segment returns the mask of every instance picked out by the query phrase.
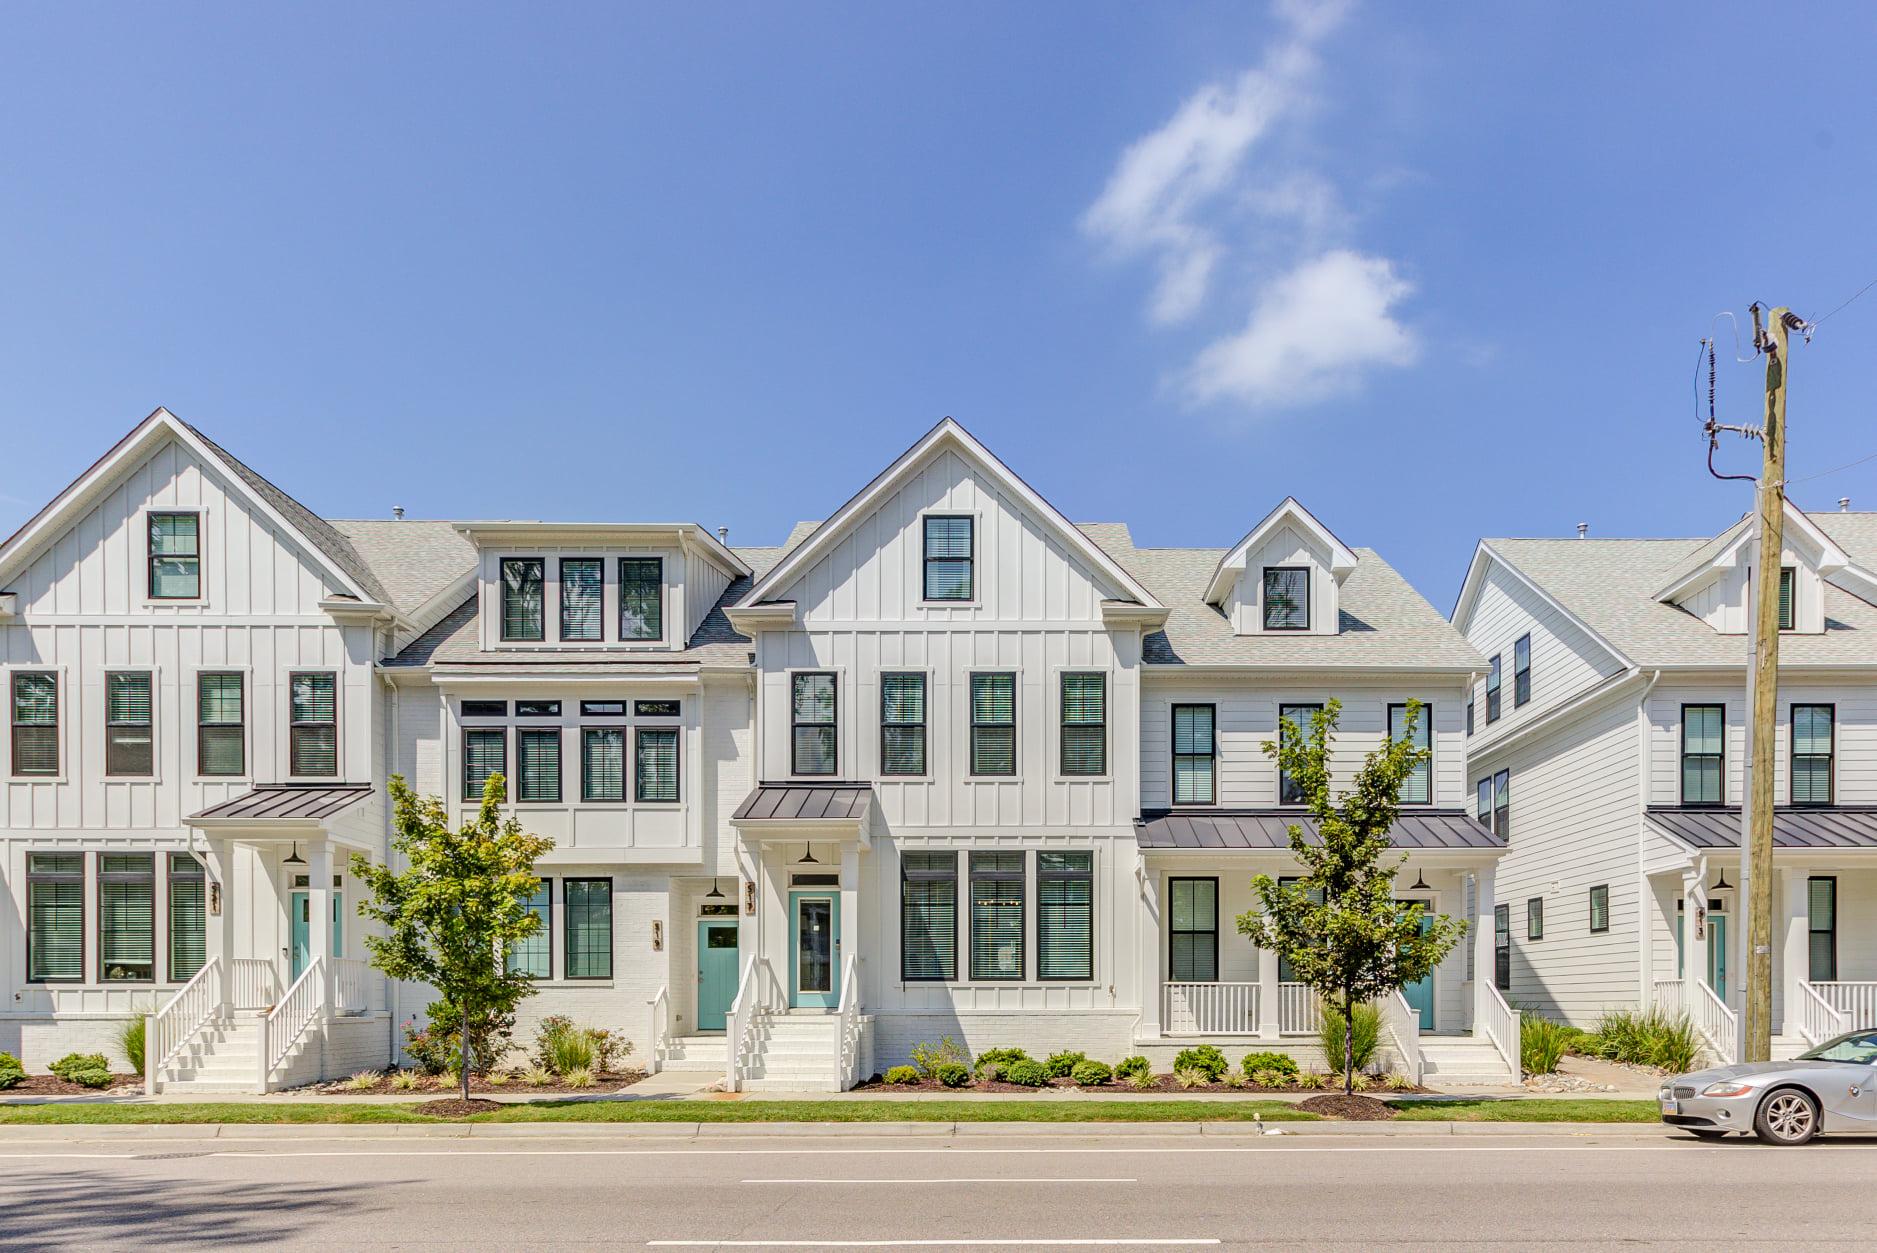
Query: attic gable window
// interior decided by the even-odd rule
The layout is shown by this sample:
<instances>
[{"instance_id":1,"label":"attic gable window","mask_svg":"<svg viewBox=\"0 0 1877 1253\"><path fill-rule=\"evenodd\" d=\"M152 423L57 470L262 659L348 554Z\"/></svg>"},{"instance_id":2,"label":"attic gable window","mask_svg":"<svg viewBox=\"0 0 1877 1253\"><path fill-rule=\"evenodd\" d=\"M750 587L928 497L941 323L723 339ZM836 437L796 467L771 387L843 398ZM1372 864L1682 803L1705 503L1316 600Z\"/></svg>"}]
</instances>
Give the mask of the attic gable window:
<instances>
[{"instance_id":1,"label":"attic gable window","mask_svg":"<svg viewBox=\"0 0 1877 1253\"><path fill-rule=\"evenodd\" d=\"M1795 567L1781 567L1779 578L1778 629L1782 631L1790 631L1795 629L1796 617L1795 601L1796 575Z\"/></svg>"},{"instance_id":2,"label":"attic gable window","mask_svg":"<svg viewBox=\"0 0 1877 1253\"><path fill-rule=\"evenodd\" d=\"M928 515L923 519L924 600L970 602L974 595L974 520L971 516Z\"/></svg>"},{"instance_id":3,"label":"attic gable window","mask_svg":"<svg viewBox=\"0 0 1877 1253\"><path fill-rule=\"evenodd\" d=\"M193 512L153 512L148 515L148 594L150 599L198 599L200 595L200 514Z\"/></svg>"},{"instance_id":4,"label":"attic gable window","mask_svg":"<svg viewBox=\"0 0 1877 1253\"><path fill-rule=\"evenodd\" d=\"M1310 627L1309 598L1309 571L1307 567L1268 567L1263 570L1263 630L1268 631L1307 631Z\"/></svg>"},{"instance_id":5,"label":"attic gable window","mask_svg":"<svg viewBox=\"0 0 1877 1253\"><path fill-rule=\"evenodd\" d=\"M544 604L544 561L540 558L509 558L501 562L501 639L505 641L542 641L545 637Z\"/></svg>"},{"instance_id":6,"label":"attic gable window","mask_svg":"<svg viewBox=\"0 0 1877 1253\"><path fill-rule=\"evenodd\" d=\"M659 558L620 558L619 566L620 637L621 641L657 641L662 639L663 560Z\"/></svg>"}]
</instances>

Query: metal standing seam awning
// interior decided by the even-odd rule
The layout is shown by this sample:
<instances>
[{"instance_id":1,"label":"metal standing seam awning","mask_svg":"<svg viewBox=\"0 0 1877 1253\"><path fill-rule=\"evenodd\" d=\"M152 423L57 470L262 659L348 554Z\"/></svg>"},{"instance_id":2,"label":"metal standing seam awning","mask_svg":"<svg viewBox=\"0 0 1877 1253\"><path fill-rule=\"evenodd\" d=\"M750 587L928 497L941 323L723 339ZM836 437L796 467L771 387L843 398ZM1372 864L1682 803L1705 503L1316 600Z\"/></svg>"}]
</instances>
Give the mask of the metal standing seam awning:
<instances>
[{"instance_id":1,"label":"metal standing seam awning","mask_svg":"<svg viewBox=\"0 0 1877 1253\"><path fill-rule=\"evenodd\" d=\"M1319 823L1312 815L1295 810L1275 809L1238 810L1164 810L1144 812L1136 824L1137 845L1143 850L1288 851L1290 825L1302 826L1306 839L1317 842ZM1404 811L1390 830L1390 847L1406 851L1475 852L1489 857L1504 853L1507 843L1461 809Z\"/></svg>"},{"instance_id":2,"label":"metal standing seam awning","mask_svg":"<svg viewBox=\"0 0 1877 1253\"><path fill-rule=\"evenodd\" d=\"M362 784L278 784L261 786L186 817L185 825L205 833L217 831L243 838L304 839L323 835L339 838L326 827L329 820L373 795L373 786Z\"/></svg>"},{"instance_id":3,"label":"metal standing seam awning","mask_svg":"<svg viewBox=\"0 0 1877 1253\"><path fill-rule=\"evenodd\" d=\"M1877 850L1877 807L1776 807L1773 820L1773 836L1775 849L1824 851L1868 849ZM1667 836L1696 851L1739 849L1741 814L1740 806L1689 809L1673 806L1649 806L1646 812L1649 823Z\"/></svg>"},{"instance_id":4,"label":"metal standing seam awning","mask_svg":"<svg viewBox=\"0 0 1877 1253\"><path fill-rule=\"evenodd\" d=\"M870 783L851 781L759 783L737 808L729 823L748 838L788 835L798 838L806 832L824 832L836 835L852 835L863 847L870 844L870 822L875 800Z\"/></svg>"}]
</instances>

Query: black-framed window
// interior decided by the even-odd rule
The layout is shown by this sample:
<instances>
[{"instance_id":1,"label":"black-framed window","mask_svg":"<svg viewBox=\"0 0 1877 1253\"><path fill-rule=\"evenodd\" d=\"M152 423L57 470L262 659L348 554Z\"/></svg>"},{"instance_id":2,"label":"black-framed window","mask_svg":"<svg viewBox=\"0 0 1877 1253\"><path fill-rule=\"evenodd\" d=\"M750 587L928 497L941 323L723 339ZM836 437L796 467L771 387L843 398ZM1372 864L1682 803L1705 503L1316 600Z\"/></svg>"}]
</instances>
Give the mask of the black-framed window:
<instances>
[{"instance_id":1,"label":"black-framed window","mask_svg":"<svg viewBox=\"0 0 1877 1253\"><path fill-rule=\"evenodd\" d=\"M994 852L974 851L969 854L970 926L970 979L988 981L1020 981L1025 973L1025 854L1021 852Z\"/></svg>"},{"instance_id":2,"label":"black-framed window","mask_svg":"<svg viewBox=\"0 0 1877 1253\"><path fill-rule=\"evenodd\" d=\"M1832 804L1834 789L1834 752L1835 706L1831 704L1793 704L1790 708L1790 751L1789 774L1790 803L1796 806Z\"/></svg>"},{"instance_id":3,"label":"black-framed window","mask_svg":"<svg viewBox=\"0 0 1877 1253\"><path fill-rule=\"evenodd\" d=\"M168 855L167 879L168 956L167 973L170 982L182 983L194 977L206 963L206 877L202 864L188 853L171 851Z\"/></svg>"},{"instance_id":4,"label":"black-framed window","mask_svg":"<svg viewBox=\"0 0 1877 1253\"><path fill-rule=\"evenodd\" d=\"M1796 569L1788 566L1780 568L1779 577L1778 614L1778 629L1782 631L1794 630L1796 623Z\"/></svg>"},{"instance_id":5,"label":"black-framed window","mask_svg":"<svg viewBox=\"0 0 1877 1253\"><path fill-rule=\"evenodd\" d=\"M1432 802L1432 758L1434 710L1432 704L1421 704L1415 720L1412 742L1413 747L1426 751L1427 755L1414 767L1403 781L1399 796L1400 802L1406 804L1427 804ZM1399 741L1407 735L1408 707L1407 703L1391 703L1387 709L1389 737Z\"/></svg>"},{"instance_id":6,"label":"black-framed window","mask_svg":"<svg viewBox=\"0 0 1877 1253\"><path fill-rule=\"evenodd\" d=\"M663 559L631 557L619 559L620 640L625 641L657 641L663 639Z\"/></svg>"},{"instance_id":7,"label":"black-framed window","mask_svg":"<svg viewBox=\"0 0 1877 1253\"><path fill-rule=\"evenodd\" d=\"M623 727L589 727L582 729L582 800L588 802L622 802L625 798L625 764L624 751L625 731Z\"/></svg>"},{"instance_id":8,"label":"black-framed window","mask_svg":"<svg viewBox=\"0 0 1877 1253\"><path fill-rule=\"evenodd\" d=\"M15 671L11 677L10 717L11 721L11 774L23 777L58 776L60 763L59 722L59 681L55 671Z\"/></svg>"},{"instance_id":9,"label":"black-framed window","mask_svg":"<svg viewBox=\"0 0 1877 1253\"><path fill-rule=\"evenodd\" d=\"M582 700L579 704L579 710L582 717L625 717L627 712L627 703L622 700Z\"/></svg>"},{"instance_id":10,"label":"black-framed window","mask_svg":"<svg viewBox=\"0 0 1877 1253\"><path fill-rule=\"evenodd\" d=\"M1490 830L1492 826L1493 796L1493 788L1491 775L1478 780L1476 787L1476 819L1483 826Z\"/></svg>"},{"instance_id":11,"label":"black-framed window","mask_svg":"<svg viewBox=\"0 0 1877 1253\"><path fill-rule=\"evenodd\" d=\"M927 772L927 675L922 672L882 672L880 680L881 706L880 773L884 776L924 776Z\"/></svg>"},{"instance_id":12,"label":"black-framed window","mask_svg":"<svg viewBox=\"0 0 1877 1253\"><path fill-rule=\"evenodd\" d=\"M198 732L197 737L197 774L204 777L238 777L246 775L245 744L245 676L239 672L201 672L197 677Z\"/></svg>"},{"instance_id":13,"label":"black-framed window","mask_svg":"<svg viewBox=\"0 0 1877 1253\"><path fill-rule=\"evenodd\" d=\"M608 878L566 878L562 880L564 945L563 977L569 980L588 979L610 979L613 974L613 921L612 880Z\"/></svg>"},{"instance_id":14,"label":"black-framed window","mask_svg":"<svg viewBox=\"0 0 1877 1253\"><path fill-rule=\"evenodd\" d=\"M544 596L545 592L545 563L543 558L508 558L501 561L501 604L500 638L505 641L531 642L545 640Z\"/></svg>"},{"instance_id":15,"label":"black-framed window","mask_svg":"<svg viewBox=\"0 0 1877 1253\"><path fill-rule=\"evenodd\" d=\"M975 585L974 554L974 518L967 515L926 515L923 520L923 600L965 602L973 600Z\"/></svg>"},{"instance_id":16,"label":"black-framed window","mask_svg":"<svg viewBox=\"0 0 1877 1253\"><path fill-rule=\"evenodd\" d=\"M1510 801L1509 770L1502 770L1493 775L1493 832L1508 842L1511 834L1509 816Z\"/></svg>"},{"instance_id":17,"label":"black-framed window","mask_svg":"<svg viewBox=\"0 0 1877 1253\"><path fill-rule=\"evenodd\" d=\"M463 784L462 799L466 801L481 801L488 776L499 773L507 776L506 749L506 730L499 728L465 728L463 735Z\"/></svg>"},{"instance_id":18,"label":"black-framed window","mask_svg":"<svg viewBox=\"0 0 1877 1253\"><path fill-rule=\"evenodd\" d=\"M1323 704L1311 703L1307 704L1284 704L1279 707L1279 737L1281 745L1288 743L1291 734L1307 738L1312 734L1314 715L1324 710ZM1301 786L1279 765L1279 804L1298 805L1307 803L1307 799Z\"/></svg>"},{"instance_id":19,"label":"black-framed window","mask_svg":"<svg viewBox=\"0 0 1877 1253\"><path fill-rule=\"evenodd\" d=\"M603 640L604 559L583 557L579 558L562 558L559 562L559 632L561 641L590 642Z\"/></svg>"},{"instance_id":20,"label":"black-framed window","mask_svg":"<svg viewBox=\"0 0 1877 1253\"><path fill-rule=\"evenodd\" d=\"M1017 772L1016 727L1016 675L1010 672L973 672L970 676L970 774L976 776L1015 776Z\"/></svg>"},{"instance_id":21,"label":"black-framed window","mask_svg":"<svg viewBox=\"0 0 1877 1253\"><path fill-rule=\"evenodd\" d=\"M1037 855L1036 931L1038 980L1050 981L1085 981L1093 979L1093 854L1089 851L1038 851Z\"/></svg>"},{"instance_id":22,"label":"black-framed window","mask_svg":"<svg viewBox=\"0 0 1877 1253\"><path fill-rule=\"evenodd\" d=\"M1310 626L1309 567L1265 567L1262 572L1262 622L1264 631L1307 631Z\"/></svg>"},{"instance_id":23,"label":"black-framed window","mask_svg":"<svg viewBox=\"0 0 1877 1253\"><path fill-rule=\"evenodd\" d=\"M634 716L642 718L655 717L662 718L669 717L674 718L681 715L681 701L677 699L659 699L657 700L635 700L633 704Z\"/></svg>"},{"instance_id":24,"label":"black-framed window","mask_svg":"<svg viewBox=\"0 0 1877 1253\"><path fill-rule=\"evenodd\" d=\"M1513 667L1514 689L1514 708L1525 706L1531 699L1531 637L1528 633L1518 638L1514 644L1514 662Z\"/></svg>"},{"instance_id":25,"label":"black-framed window","mask_svg":"<svg viewBox=\"0 0 1877 1253\"><path fill-rule=\"evenodd\" d=\"M1511 949L1509 904L1497 904L1494 909L1494 985L1501 991L1509 991L1511 987Z\"/></svg>"},{"instance_id":26,"label":"black-framed window","mask_svg":"<svg viewBox=\"0 0 1877 1253\"><path fill-rule=\"evenodd\" d=\"M97 859L99 981L107 983L149 983L155 980L155 861L153 853L99 853Z\"/></svg>"},{"instance_id":27,"label":"black-framed window","mask_svg":"<svg viewBox=\"0 0 1877 1253\"><path fill-rule=\"evenodd\" d=\"M957 905L958 853L953 850L939 851L907 851L901 855L901 979L907 981L951 981L957 978Z\"/></svg>"},{"instance_id":28,"label":"black-framed window","mask_svg":"<svg viewBox=\"0 0 1877 1253\"><path fill-rule=\"evenodd\" d=\"M108 777L149 777L155 774L153 727L153 692L152 677L149 671L125 671L105 673L105 772Z\"/></svg>"},{"instance_id":29,"label":"black-framed window","mask_svg":"<svg viewBox=\"0 0 1877 1253\"><path fill-rule=\"evenodd\" d=\"M1590 887L1588 895L1589 913L1589 930L1593 935L1608 932L1610 923L1609 912L1609 898L1610 890L1608 885L1598 885Z\"/></svg>"},{"instance_id":30,"label":"black-framed window","mask_svg":"<svg viewBox=\"0 0 1877 1253\"><path fill-rule=\"evenodd\" d=\"M1104 776L1107 772L1107 674L1099 672L1063 672L1060 677L1059 773L1064 776Z\"/></svg>"},{"instance_id":31,"label":"black-framed window","mask_svg":"<svg viewBox=\"0 0 1877 1253\"><path fill-rule=\"evenodd\" d=\"M827 672L799 672L792 676L791 724L792 742L792 772L799 776L834 776L838 768L838 700L837 675Z\"/></svg>"},{"instance_id":32,"label":"black-framed window","mask_svg":"<svg viewBox=\"0 0 1877 1253\"><path fill-rule=\"evenodd\" d=\"M461 715L466 718L504 718L508 716L509 706L507 700L466 699L461 702Z\"/></svg>"},{"instance_id":33,"label":"black-framed window","mask_svg":"<svg viewBox=\"0 0 1877 1253\"><path fill-rule=\"evenodd\" d=\"M148 513L147 585L148 599L199 599L201 595L200 515L196 512L165 511Z\"/></svg>"},{"instance_id":34,"label":"black-framed window","mask_svg":"<svg viewBox=\"0 0 1877 1253\"><path fill-rule=\"evenodd\" d=\"M1280 951L1278 966L1280 984L1295 982L1295 972L1288 957ZM1306 890L1306 898L1314 904L1319 905L1325 900L1323 890L1319 887ZM1301 879L1297 876L1280 876L1278 881L1280 886L1286 888L1296 885Z\"/></svg>"},{"instance_id":35,"label":"black-framed window","mask_svg":"<svg viewBox=\"0 0 1877 1253\"><path fill-rule=\"evenodd\" d=\"M1174 804L1210 805L1216 803L1216 706L1212 704L1177 704L1172 707L1172 800Z\"/></svg>"},{"instance_id":36,"label":"black-framed window","mask_svg":"<svg viewBox=\"0 0 1877 1253\"><path fill-rule=\"evenodd\" d=\"M336 676L330 672L295 672L290 675L289 742L289 774L295 777L336 777L338 773L337 746Z\"/></svg>"},{"instance_id":37,"label":"black-framed window","mask_svg":"<svg viewBox=\"0 0 1877 1253\"><path fill-rule=\"evenodd\" d=\"M515 799L520 802L543 803L559 803L562 798L562 738L559 728L524 728L517 731L517 750Z\"/></svg>"},{"instance_id":38,"label":"black-framed window","mask_svg":"<svg viewBox=\"0 0 1877 1253\"><path fill-rule=\"evenodd\" d=\"M1489 726L1501 717L1502 709L1502 656L1496 653L1490 660L1488 673L1485 682L1486 720Z\"/></svg>"},{"instance_id":39,"label":"black-framed window","mask_svg":"<svg viewBox=\"0 0 1877 1253\"><path fill-rule=\"evenodd\" d=\"M1465 734L1470 738L1475 732L1475 702L1469 690L1465 711Z\"/></svg>"},{"instance_id":40,"label":"black-framed window","mask_svg":"<svg viewBox=\"0 0 1877 1253\"><path fill-rule=\"evenodd\" d=\"M1527 940L1542 940L1544 933L1544 902L1542 897L1533 897L1526 900Z\"/></svg>"},{"instance_id":41,"label":"black-framed window","mask_svg":"<svg viewBox=\"0 0 1877 1253\"><path fill-rule=\"evenodd\" d=\"M85 917L85 855L81 853L27 853L27 982L32 983L78 983L84 981Z\"/></svg>"},{"instance_id":42,"label":"black-framed window","mask_svg":"<svg viewBox=\"0 0 1877 1253\"><path fill-rule=\"evenodd\" d=\"M634 787L636 801L643 803L676 803L680 798L679 767L679 734L677 728L661 727L640 727L635 729Z\"/></svg>"},{"instance_id":43,"label":"black-framed window","mask_svg":"<svg viewBox=\"0 0 1877 1253\"><path fill-rule=\"evenodd\" d=\"M1218 906L1219 880L1215 877L1173 877L1168 880L1169 953L1168 978L1174 982L1217 982L1219 953Z\"/></svg>"},{"instance_id":44,"label":"black-framed window","mask_svg":"<svg viewBox=\"0 0 1877 1253\"><path fill-rule=\"evenodd\" d=\"M1720 704L1684 704L1682 708L1681 777L1681 803L1685 806L1707 805L1716 806L1724 804L1725 706Z\"/></svg>"},{"instance_id":45,"label":"black-framed window","mask_svg":"<svg viewBox=\"0 0 1877 1253\"><path fill-rule=\"evenodd\" d=\"M516 718L559 718L562 713L562 703L558 700L532 699L524 699L515 701L514 710Z\"/></svg>"},{"instance_id":46,"label":"black-framed window","mask_svg":"<svg viewBox=\"0 0 1877 1253\"><path fill-rule=\"evenodd\" d=\"M1838 979L1836 911L1837 899L1837 880L1835 876L1812 876L1807 879L1808 911L1809 982L1834 982Z\"/></svg>"},{"instance_id":47,"label":"black-framed window","mask_svg":"<svg viewBox=\"0 0 1877 1253\"><path fill-rule=\"evenodd\" d=\"M504 954L507 968L511 973L526 974L538 979L551 979L552 934L551 879L540 879L536 891L520 898L526 910L541 919L541 925L532 935L506 944Z\"/></svg>"}]
</instances>

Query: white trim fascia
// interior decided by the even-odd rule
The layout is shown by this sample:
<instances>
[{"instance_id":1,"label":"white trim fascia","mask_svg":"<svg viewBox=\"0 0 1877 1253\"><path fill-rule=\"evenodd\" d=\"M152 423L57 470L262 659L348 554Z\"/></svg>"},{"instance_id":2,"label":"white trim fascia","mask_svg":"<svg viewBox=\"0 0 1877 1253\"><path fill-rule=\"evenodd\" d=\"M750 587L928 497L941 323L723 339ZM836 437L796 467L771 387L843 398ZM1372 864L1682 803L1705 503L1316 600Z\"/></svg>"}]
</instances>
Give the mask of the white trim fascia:
<instances>
[{"instance_id":1,"label":"white trim fascia","mask_svg":"<svg viewBox=\"0 0 1877 1253\"><path fill-rule=\"evenodd\" d=\"M1224 663L1190 664L1142 662L1139 669L1145 674L1168 676L1188 675L1196 678L1215 677L1265 677L1320 676L1327 680L1344 681L1351 677L1372 674L1394 677L1422 675L1432 678L1462 678L1483 673L1478 665L1433 666L1422 664L1384 665L1356 662L1338 666L1319 663L1307 666L1284 663Z\"/></svg>"},{"instance_id":2,"label":"white trim fascia","mask_svg":"<svg viewBox=\"0 0 1877 1253\"><path fill-rule=\"evenodd\" d=\"M724 607L726 618L738 633L753 638L757 632L767 629L790 629L797 625L797 604L793 601L776 601L758 605L742 604Z\"/></svg>"},{"instance_id":3,"label":"white trim fascia","mask_svg":"<svg viewBox=\"0 0 1877 1253\"><path fill-rule=\"evenodd\" d=\"M1104 627L1111 629L1135 629L1151 630L1163 627L1170 615L1170 610L1164 607L1146 607L1129 602L1104 600L1101 604L1101 613Z\"/></svg>"},{"instance_id":4,"label":"white trim fascia","mask_svg":"<svg viewBox=\"0 0 1877 1253\"><path fill-rule=\"evenodd\" d=\"M412 640L421 636L468 601L478 599L479 581L477 570L472 566L459 577L420 604L402 615L404 627L409 631Z\"/></svg>"},{"instance_id":5,"label":"white trim fascia","mask_svg":"<svg viewBox=\"0 0 1877 1253\"><path fill-rule=\"evenodd\" d=\"M708 529L695 522L552 522L536 520L477 520L455 522L452 527L479 547L541 546L558 537L568 541L675 538L681 547L686 543L695 543L712 562L734 577L752 575L750 567Z\"/></svg>"},{"instance_id":6,"label":"white trim fascia","mask_svg":"<svg viewBox=\"0 0 1877 1253\"><path fill-rule=\"evenodd\" d=\"M966 456L1059 533L1059 538L1144 607L1161 608L1160 602L1108 554L951 417L946 417L818 526L748 591L736 608L749 608L770 600L845 534L854 521L866 515L878 500L900 485L914 470L942 446L949 445Z\"/></svg>"},{"instance_id":7,"label":"white trim fascia","mask_svg":"<svg viewBox=\"0 0 1877 1253\"><path fill-rule=\"evenodd\" d=\"M1620 665L1628 669L1638 668L1630 658L1549 592L1519 569L1485 540L1480 540L1459 597L1449 621L1464 635L1467 628L1462 619L1469 616L1484 580L1485 567L1483 561L1488 558L1601 647Z\"/></svg>"},{"instance_id":8,"label":"white trim fascia","mask_svg":"<svg viewBox=\"0 0 1877 1253\"><path fill-rule=\"evenodd\" d=\"M430 672L430 677L436 686L446 688L457 686L528 685L545 683L593 686L626 683L665 687L692 687L698 684L698 671L676 672L662 671L644 674L628 671L620 673L586 671L582 672L558 671L544 666L518 670L503 670L492 674L449 672Z\"/></svg>"},{"instance_id":9,"label":"white trim fascia","mask_svg":"<svg viewBox=\"0 0 1877 1253\"><path fill-rule=\"evenodd\" d=\"M0 592L0 619L9 619L17 615L19 597L17 592Z\"/></svg>"},{"instance_id":10,"label":"white trim fascia","mask_svg":"<svg viewBox=\"0 0 1877 1253\"><path fill-rule=\"evenodd\" d=\"M1720 572L1739 564L1744 548L1758 538L1757 514L1748 514L1708 543L1721 545L1714 554L1686 564L1655 596L1656 600L1667 603L1678 601ZM1794 504L1787 500L1784 504L1784 521L1819 551L1816 571L1828 581L1836 574L1849 570L1876 587L1877 578L1852 561L1846 552Z\"/></svg>"},{"instance_id":11,"label":"white trim fascia","mask_svg":"<svg viewBox=\"0 0 1877 1253\"><path fill-rule=\"evenodd\" d=\"M1250 548L1284 520L1293 521L1330 551L1330 571L1338 584L1359 564L1356 554L1292 496L1287 496L1225 553L1216 567L1207 589L1205 600L1207 604L1218 604L1229 591L1237 572L1242 571Z\"/></svg>"},{"instance_id":12,"label":"white trim fascia","mask_svg":"<svg viewBox=\"0 0 1877 1253\"><path fill-rule=\"evenodd\" d=\"M1603 702L1621 693L1646 672L1632 667L1588 686L1569 698L1531 719L1491 737L1477 732L1467 749L1466 757L1469 767L1474 760L1517 746L1538 732L1556 729L1594 710Z\"/></svg>"}]
</instances>

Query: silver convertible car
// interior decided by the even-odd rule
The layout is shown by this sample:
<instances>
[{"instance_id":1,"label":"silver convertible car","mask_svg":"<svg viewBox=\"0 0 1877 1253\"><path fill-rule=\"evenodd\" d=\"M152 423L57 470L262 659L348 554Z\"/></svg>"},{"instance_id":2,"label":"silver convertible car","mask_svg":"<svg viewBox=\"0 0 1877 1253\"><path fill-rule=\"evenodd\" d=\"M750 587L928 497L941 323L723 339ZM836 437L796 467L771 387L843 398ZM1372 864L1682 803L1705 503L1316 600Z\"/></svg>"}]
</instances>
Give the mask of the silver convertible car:
<instances>
[{"instance_id":1,"label":"silver convertible car","mask_svg":"<svg viewBox=\"0 0 1877 1253\"><path fill-rule=\"evenodd\" d=\"M1659 1093L1662 1120L1702 1138L1718 1138L1732 1132L1753 1133L1766 1143L1799 1146L1821 1133L1877 1133L1877 1030L1864 1030L1837 1037L1789 1061L1743 1063L1704 1070L1666 1080Z\"/></svg>"}]
</instances>

